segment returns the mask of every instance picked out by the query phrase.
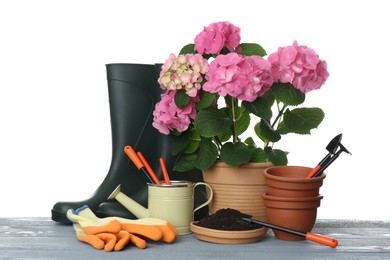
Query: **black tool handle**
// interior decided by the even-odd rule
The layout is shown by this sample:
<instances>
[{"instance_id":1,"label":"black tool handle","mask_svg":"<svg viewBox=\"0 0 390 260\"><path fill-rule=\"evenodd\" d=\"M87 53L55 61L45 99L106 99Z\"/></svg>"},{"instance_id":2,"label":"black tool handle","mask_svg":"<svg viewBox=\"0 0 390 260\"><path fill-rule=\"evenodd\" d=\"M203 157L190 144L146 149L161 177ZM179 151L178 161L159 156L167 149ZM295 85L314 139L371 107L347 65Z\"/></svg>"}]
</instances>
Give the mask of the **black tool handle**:
<instances>
[{"instance_id":1,"label":"black tool handle","mask_svg":"<svg viewBox=\"0 0 390 260\"><path fill-rule=\"evenodd\" d=\"M266 227L284 232L302 237L306 237L306 233L305 233L298 231L286 228L272 224L256 220L254 220L250 218L242 218L243 220L247 222L251 222Z\"/></svg>"},{"instance_id":2,"label":"black tool handle","mask_svg":"<svg viewBox=\"0 0 390 260\"><path fill-rule=\"evenodd\" d=\"M312 178L320 176L329 165L335 160L336 160L343 151L341 149L333 156L318 170L312 177Z\"/></svg>"}]
</instances>

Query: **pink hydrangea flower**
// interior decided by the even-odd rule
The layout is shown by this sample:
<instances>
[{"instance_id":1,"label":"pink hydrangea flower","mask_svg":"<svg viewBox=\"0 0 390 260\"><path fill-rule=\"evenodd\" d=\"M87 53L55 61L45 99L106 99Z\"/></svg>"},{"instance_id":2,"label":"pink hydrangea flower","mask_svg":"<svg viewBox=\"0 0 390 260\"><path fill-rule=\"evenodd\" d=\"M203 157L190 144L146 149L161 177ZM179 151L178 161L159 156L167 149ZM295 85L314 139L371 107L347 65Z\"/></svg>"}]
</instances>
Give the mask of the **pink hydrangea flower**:
<instances>
[{"instance_id":1,"label":"pink hydrangea flower","mask_svg":"<svg viewBox=\"0 0 390 260\"><path fill-rule=\"evenodd\" d=\"M161 95L161 101L157 103L153 112L154 119L152 125L160 132L168 136L171 130L177 130L181 132L187 130L191 122L191 119L194 119L196 115L196 111L195 106L196 102L199 102L199 96L190 99L190 103L181 109L177 107L174 101L174 98L176 91L167 91Z\"/></svg>"},{"instance_id":2,"label":"pink hydrangea flower","mask_svg":"<svg viewBox=\"0 0 390 260\"><path fill-rule=\"evenodd\" d=\"M218 55L215 60L211 62L209 72L205 74L207 82L203 85L203 90L213 93L217 93L222 96L229 95L238 99L251 102L268 91L274 81L271 72L271 64L266 60L260 56L243 56L236 53L230 53L226 55Z\"/></svg>"},{"instance_id":3,"label":"pink hydrangea flower","mask_svg":"<svg viewBox=\"0 0 390 260\"><path fill-rule=\"evenodd\" d=\"M223 47L226 46L229 51L233 52L239 44L241 39L240 34L240 29L229 22L218 22L216 23L211 23L208 27L204 27L203 31L196 36L194 41L195 45L195 49L198 53L203 54L219 54Z\"/></svg>"},{"instance_id":4,"label":"pink hydrangea flower","mask_svg":"<svg viewBox=\"0 0 390 260\"><path fill-rule=\"evenodd\" d=\"M300 90L304 93L307 93L312 90L318 89L322 86L329 76L327 69L327 65L326 61L320 59L314 50L304 45L299 46L296 40L294 41L292 46L280 47L277 52L269 55L268 59L272 65L272 73L275 81L278 81L284 83L291 83L296 88Z\"/></svg>"},{"instance_id":5,"label":"pink hydrangea flower","mask_svg":"<svg viewBox=\"0 0 390 260\"><path fill-rule=\"evenodd\" d=\"M158 81L162 89L172 90L185 89L187 94L191 97L195 97L201 87L201 83L203 79L203 75L207 72L209 68L208 61L199 54L192 54L180 55L177 57L172 53L162 67Z\"/></svg>"}]
</instances>

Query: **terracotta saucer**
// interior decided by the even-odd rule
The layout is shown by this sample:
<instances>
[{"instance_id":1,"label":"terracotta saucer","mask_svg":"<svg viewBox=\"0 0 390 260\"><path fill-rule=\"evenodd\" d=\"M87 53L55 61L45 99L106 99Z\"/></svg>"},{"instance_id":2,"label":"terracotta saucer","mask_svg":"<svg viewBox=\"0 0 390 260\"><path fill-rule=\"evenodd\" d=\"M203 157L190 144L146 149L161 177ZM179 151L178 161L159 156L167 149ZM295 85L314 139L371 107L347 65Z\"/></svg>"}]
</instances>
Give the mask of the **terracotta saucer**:
<instances>
[{"instance_id":1,"label":"terracotta saucer","mask_svg":"<svg viewBox=\"0 0 390 260\"><path fill-rule=\"evenodd\" d=\"M257 242L261 240L263 236L267 231L267 229L263 227L258 229L242 231L229 231L212 229L206 228L196 225L197 221L191 223L190 226L191 230L194 234L197 239L208 242L223 244L240 244Z\"/></svg>"}]
</instances>

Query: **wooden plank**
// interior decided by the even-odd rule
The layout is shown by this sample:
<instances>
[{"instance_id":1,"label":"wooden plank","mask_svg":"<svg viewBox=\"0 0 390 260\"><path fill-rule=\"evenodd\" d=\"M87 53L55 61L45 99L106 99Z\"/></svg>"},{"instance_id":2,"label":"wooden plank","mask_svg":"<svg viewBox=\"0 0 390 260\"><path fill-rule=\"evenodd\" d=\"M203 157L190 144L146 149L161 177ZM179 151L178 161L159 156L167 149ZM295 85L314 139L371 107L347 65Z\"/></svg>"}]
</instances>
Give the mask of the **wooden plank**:
<instances>
[{"instance_id":1,"label":"wooden plank","mask_svg":"<svg viewBox=\"0 0 390 260\"><path fill-rule=\"evenodd\" d=\"M203 259L207 258L220 259L322 259L390 259L390 221L327 220L317 220L313 232L333 237L339 240L339 246L335 249L327 247L308 241L283 241L275 239L271 231L258 243L238 245L225 245L209 243L197 240L193 235L180 236L172 245L158 242L148 242L148 249L140 250L132 246L127 246L124 251L107 253L101 250L97 250L84 243L79 242L75 237L75 232L71 226L57 224L47 218L0 218L0 259L7 259L127 259L131 258L136 259L181 259Z\"/></svg>"}]
</instances>

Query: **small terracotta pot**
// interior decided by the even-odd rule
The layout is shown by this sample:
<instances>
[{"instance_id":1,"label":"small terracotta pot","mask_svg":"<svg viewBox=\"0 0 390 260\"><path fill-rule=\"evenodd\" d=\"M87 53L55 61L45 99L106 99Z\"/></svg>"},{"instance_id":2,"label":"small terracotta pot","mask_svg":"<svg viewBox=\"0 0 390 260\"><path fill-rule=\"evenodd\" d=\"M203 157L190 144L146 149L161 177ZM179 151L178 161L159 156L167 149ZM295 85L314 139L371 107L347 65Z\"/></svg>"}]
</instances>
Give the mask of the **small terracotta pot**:
<instances>
[{"instance_id":1,"label":"small terracotta pot","mask_svg":"<svg viewBox=\"0 0 390 260\"><path fill-rule=\"evenodd\" d=\"M326 177L325 173L324 173L317 177L306 179L306 177L313 168L298 166L275 166L267 168L264 172L265 182L267 186L267 194L272 196L287 197L314 197L319 195L319 190L323 183L324 178Z\"/></svg>"},{"instance_id":2,"label":"small terracotta pot","mask_svg":"<svg viewBox=\"0 0 390 260\"><path fill-rule=\"evenodd\" d=\"M321 195L314 197L298 197L300 198L279 197L271 196L266 193L262 194L263 201L266 207L266 212L269 223L292 229L306 233L307 232L311 231L315 223L317 214L317 209L320 205L320 200L324 197ZM304 240L305 238L293 235L277 230L272 230L276 238L282 240Z\"/></svg>"}]
</instances>

